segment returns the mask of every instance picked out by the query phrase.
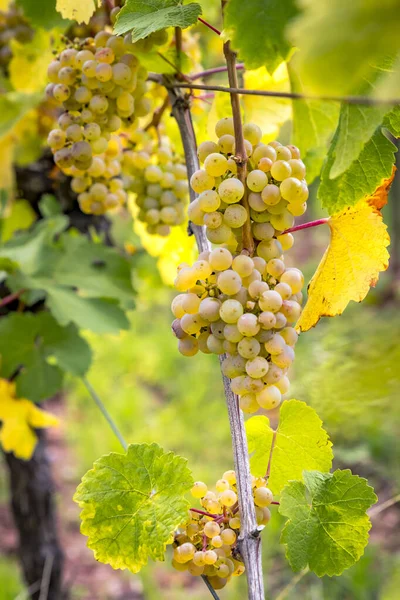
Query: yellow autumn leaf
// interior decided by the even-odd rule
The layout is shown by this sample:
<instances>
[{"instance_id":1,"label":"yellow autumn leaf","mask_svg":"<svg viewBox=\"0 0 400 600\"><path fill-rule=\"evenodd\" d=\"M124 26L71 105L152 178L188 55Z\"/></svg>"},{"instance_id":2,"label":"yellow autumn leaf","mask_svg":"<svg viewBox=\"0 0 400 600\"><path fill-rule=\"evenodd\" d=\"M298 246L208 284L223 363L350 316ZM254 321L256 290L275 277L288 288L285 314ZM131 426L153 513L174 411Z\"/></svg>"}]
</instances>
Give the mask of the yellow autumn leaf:
<instances>
[{"instance_id":1,"label":"yellow autumn leaf","mask_svg":"<svg viewBox=\"0 0 400 600\"><path fill-rule=\"evenodd\" d=\"M326 316L332 317L342 313L350 301L361 302L367 294L371 286L375 286L381 272L387 269L389 257L387 249L390 239L386 226L383 222L380 210L386 203L389 189L394 176L394 170L392 177L384 181L372 197L360 200L354 207L348 207L330 218L327 222L331 231L330 243L308 287L308 300L296 326L299 331L306 331L315 326L321 317Z\"/></svg>"},{"instance_id":2,"label":"yellow autumn leaf","mask_svg":"<svg viewBox=\"0 0 400 600\"><path fill-rule=\"evenodd\" d=\"M18 399L16 396L15 384L4 379L0 379L0 422L2 423L0 431L0 442L5 452L13 452L16 457L25 460L29 460L32 456L37 442L37 438L34 428L44 428L58 425L58 419L46 411L39 408L29 400L25 399Z\"/></svg>"},{"instance_id":3,"label":"yellow autumn leaf","mask_svg":"<svg viewBox=\"0 0 400 600\"><path fill-rule=\"evenodd\" d=\"M275 139L282 124L291 118L292 110L292 106L291 101L283 98L265 97L259 97L244 95L242 101L244 109L244 117L246 122L255 122L260 126L264 134L263 141L267 142ZM255 70L244 71L244 88L268 91L290 92L290 84L286 62L282 62L277 68L271 76L264 66Z\"/></svg>"},{"instance_id":4,"label":"yellow autumn leaf","mask_svg":"<svg viewBox=\"0 0 400 600\"><path fill-rule=\"evenodd\" d=\"M10 4L11 4L11 0L0 0L0 10L5 11L8 9Z\"/></svg>"},{"instance_id":5,"label":"yellow autumn leaf","mask_svg":"<svg viewBox=\"0 0 400 600\"><path fill-rule=\"evenodd\" d=\"M32 41L28 43L21 43L12 39L11 46L13 56L9 66L10 80L14 90L29 93L33 93L43 90L47 84L47 72L48 66L54 57L53 54L54 43L58 37L55 31L51 32L43 29L38 29Z\"/></svg>"},{"instance_id":6,"label":"yellow autumn leaf","mask_svg":"<svg viewBox=\"0 0 400 600\"><path fill-rule=\"evenodd\" d=\"M4 190L9 201L12 197L12 193L14 188L14 175L13 162L15 145L15 141L12 134L9 134L1 139L0 150L0 190Z\"/></svg>"},{"instance_id":7,"label":"yellow autumn leaf","mask_svg":"<svg viewBox=\"0 0 400 600\"><path fill-rule=\"evenodd\" d=\"M100 0L57 0L56 8L65 19L69 19L77 21L79 23L88 23L91 17L100 3Z\"/></svg>"}]
</instances>

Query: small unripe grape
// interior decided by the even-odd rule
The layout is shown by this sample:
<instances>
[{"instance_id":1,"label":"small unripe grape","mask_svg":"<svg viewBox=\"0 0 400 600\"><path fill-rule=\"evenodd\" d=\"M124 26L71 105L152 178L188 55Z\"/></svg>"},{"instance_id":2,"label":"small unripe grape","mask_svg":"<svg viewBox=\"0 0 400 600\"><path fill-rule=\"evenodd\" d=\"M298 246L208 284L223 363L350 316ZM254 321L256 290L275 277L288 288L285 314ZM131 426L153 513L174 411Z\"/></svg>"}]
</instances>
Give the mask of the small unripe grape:
<instances>
[{"instance_id":1,"label":"small unripe grape","mask_svg":"<svg viewBox=\"0 0 400 600\"><path fill-rule=\"evenodd\" d=\"M240 201L244 194L244 187L242 183L239 179L233 177L224 180L218 187L218 192L220 197L222 201L228 204L232 204L236 203Z\"/></svg>"},{"instance_id":2,"label":"small unripe grape","mask_svg":"<svg viewBox=\"0 0 400 600\"><path fill-rule=\"evenodd\" d=\"M126 86L130 83L132 76L132 72L128 65L121 62L112 66L112 78L115 83L120 86Z\"/></svg>"},{"instance_id":3,"label":"small unripe grape","mask_svg":"<svg viewBox=\"0 0 400 600\"><path fill-rule=\"evenodd\" d=\"M75 161L84 161L92 159L92 149L89 143L85 141L80 141L73 144L72 149L72 154Z\"/></svg>"},{"instance_id":4,"label":"small unripe grape","mask_svg":"<svg viewBox=\"0 0 400 600\"><path fill-rule=\"evenodd\" d=\"M287 233L282 235L277 236L277 239L281 244L283 251L287 251L288 250L293 246L294 242L294 238L292 234L291 233Z\"/></svg>"},{"instance_id":5,"label":"small unripe grape","mask_svg":"<svg viewBox=\"0 0 400 600\"><path fill-rule=\"evenodd\" d=\"M240 519L241 518L236 517L232 517L229 521L229 525L231 529L240 529L240 524L241 526Z\"/></svg>"},{"instance_id":6,"label":"small unripe grape","mask_svg":"<svg viewBox=\"0 0 400 600\"><path fill-rule=\"evenodd\" d=\"M97 65L96 70L96 79L101 82L106 82L111 80L113 75L113 71L111 66L105 63L101 63Z\"/></svg>"},{"instance_id":7,"label":"small unripe grape","mask_svg":"<svg viewBox=\"0 0 400 600\"><path fill-rule=\"evenodd\" d=\"M259 405L266 410L270 410L280 405L282 399L281 397L281 393L277 387L273 385L268 385L270 386L265 386L263 390L256 394L256 398Z\"/></svg>"},{"instance_id":8,"label":"small unripe grape","mask_svg":"<svg viewBox=\"0 0 400 600\"><path fill-rule=\"evenodd\" d=\"M187 562L193 559L196 550L195 546L191 543L187 542L178 547L179 551L180 557L184 562Z\"/></svg>"},{"instance_id":9,"label":"small unripe grape","mask_svg":"<svg viewBox=\"0 0 400 600\"><path fill-rule=\"evenodd\" d=\"M266 158L274 162L277 158L275 149L270 145L260 143L256 147L253 152L253 160L256 165L261 159Z\"/></svg>"},{"instance_id":10,"label":"small unripe grape","mask_svg":"<svg viewBox=\"0 0 400 600\"><path fill-rule=\"evenodd\" d=\"M229 485L232 486L236 484L236 476L235 471L231 470L227 470L229 471L224 472L222 478L227 481L228 481Z\"/></svg>"},{"instance_id":11,"label":"small unripe grape","mask_svg":"<svg viewBox=\"0 0 400 600\"><path fill-rule=\"evenodd\" d=\"M47 71L47 75L50 82L53 83L57 84L59 80L58 78L58 74L62 66L60 62L57 60L53 60L50 64Z\"/></svg>"},{"instance_id":12,"label":"small unripe grape","mask_svg":"<svg viewBox=\"0 0 400 600\"><path fill-rule=\"evenodd\" d=\"M228 489L229 489L230 486L228 481L224 479L221 479L216 482L216 489L218 492L222 492Z\"/></svg>"},{"instance_id":13,"label":"small unripe grape","mask_svg":"<svg viewBox=\"0 0 400 600\"><path fill-rule=\"evenodd\" d=\"M200 551L196 551L193 558L193 563L198 566L204 566L205 564L205 552Z\"/></svg>"},{"instance_id":14,"label":"small unripe grape","mask_svg":"<svg viewBox=\"0 0 400 600\"><path fill-rule=\"evenodd\" d=\"M107 100L104 96L98 95L96 95L91 98L89 105L90 109L91 110L96 113L103 114L107 111L109 105Z\"/></svg>"},{"instance_id":15,"label":"small unripe grape","mask_svg":"<svg viewBox=\"0 0 400 600\"><path fill-rule=\"evenodd\" d=\"M214 547L215 548L220 548L222 547L224 543L222 539L218 534L211 539L211 543Z\"/></svg>"},{"instance_id":16,"label":"small unripe grape","mask_svg":"<svg viewBox=\"0 0 400 600\"><path fill-rule=\"evenodd\" d=\"M236 541L236 536L235 532L231 529L228 528L223 530L220 535L222 539L224 544L229 545L233 545Z\"/></svg>"},{"instance_id":17,"label":"small unripe grape","mask_svg":"<svg viewBox=\"0 0 400 600\"><path fill-rule=\"evenodd\" d=\"M272 167L273 161L268 158L264 157L260 159L257 165L258 169L266 173L268 173Z\"/></svg>"},{"instance_id":18,"label":"small unripe grape","mask_svg":"<svg viewBox=\"0 0 400 600\"><path fill-rule=\"evenodd\" d=\"M204 552L204 564L208 565L212 565L216 563L218 559L218 556L215 551L211 550L206 550L208 551Z\"/></svg>"},{"instance_id":19,"label":"small unripe grape","mask_svg":"<svg viewBox=\"0 0 400 600\"><path fill-rule=\"evenodd\" d=\"M233 506L237 501L237 497L236 493L232 490L225 490L225 491L221 493L220 499L220 503L224 506L229 507Z\"/></svg>"},{"instance_id":20,"label":"small unripe grape","mask_svg":"<svg viewBox=\"0 0 400 600\"><path fill-rule=\"evenodd\" d=\"M218 177L224 175L227 169L227 160L222 154L218 153L213 153L208 155L204 162L204 167L208 175L214 177Z\"/></svg>"},{"instance_id":21,"label":"small unripe grape","mask_svg":"<svg viewBox=\"0 0 400 600\"><path fill-rule=\"evenodd\" d=\"M54 86L53 91L53 96L56 101L61 103L67 101L70 96L70 88L66 85L62 84L58 84Z\"/></svg>"},{"instance_id":22,"label":"small unripe grape","mask_svg":"<svg viewBox=\"0 0 400 600\"><path fill-rule=\"evenodd\" d=\"M50 132L50 133L47 140L48 144L53 151L55 151L59 150L63 148L66 142L66 132L60 129L55 129Z\"/></svg>"}]
</instances>

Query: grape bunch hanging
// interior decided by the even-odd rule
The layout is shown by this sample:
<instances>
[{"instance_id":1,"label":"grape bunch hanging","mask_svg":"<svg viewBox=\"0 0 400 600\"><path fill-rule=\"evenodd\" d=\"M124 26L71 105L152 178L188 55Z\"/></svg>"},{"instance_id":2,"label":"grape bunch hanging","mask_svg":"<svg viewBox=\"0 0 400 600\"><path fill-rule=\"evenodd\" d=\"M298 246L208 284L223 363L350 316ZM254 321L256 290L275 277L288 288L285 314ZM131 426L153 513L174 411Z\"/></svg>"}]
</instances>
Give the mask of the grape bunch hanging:
<instances>
[{"instance_id":1,"label":"grape bunch hanging","mask_svg":"<svg viewBox=\"0 0 400 600\"><path fill-rule=\"evenodd\" d=\"M208 490L206 484L200 481L196 482L191 491L192 497L199 500L201 505L200 509L194 508L190 509L188 521L182 525L175 534L172 564L177 571L188 571L192 576L206 575L214 589L222 589L232 577L241 575L246 571L240 555L237 551L237 542L241 525L237 501L236 475L234 471L227 471L216 483L215 492ZM265 478L259 477L252 477L252 490L257 522L259 526L265 526L270 521L271 515L269 507L273 499L273 494L267 486Z\"/></svg>"},{"instance_id":2,"label":"grape bunch hanging","mask_svg":"<svg viewBox=\"0 0 400 600\"><path fill-rule=\"evenodd\" d=\"M88 38L64 50L50 65L48 71L50 83L46 89L47 97L62 105L63 111L58 121L58 128L51 132L48 139L57 166L65 173L74 177L72 187L79 194L78 199L82 210L87 213L102 214L123 204L126 200L121 171L122 151L121 144L116 134L122 126L127 129L133 125L139 117L145 116L151 110L151 103L146 96L147 86L147 72L135 55L135 45L130 40L130 35L123 39L102 31L93 38Z\"/></svg>"},{"instance_id":3,"label":"grape bunch hanging","mask_svg":"<svg viewBox=\"0 0 400 600\"><path fill-rule=\"evenodd\" d=\"M231 381L232 391L239 396L240 408L250 415L261 408L268 410L278 407L289 388L288 370L294 359L294 349L298 336L294 327L301 313L302 293L304 278L300 270L286 267L283 254L292 247L294 240L292 234L283 232L293 226L295 216L305 213L308 190L304 177L305 167L295 146L283 146L279 142L261 143L262 132L255 124L244 125L246 151L249 158L249 167L245 186L236 176L235 145L232 119L223 119L215 125L219 143L205 142L199 146L198 153L204 168L195 172L191 179L192 188L200 195L189 207L190 217L195 224L206 225L208 239L215 244L226 245L201 253L194 265L180 265L174 287L181 293L173 300L172 309L175 318L173 330L178 340L179 351L186 356L194 356L198 351L225 356L222 365L223 372ZM243 226L247 219L247 211L242 202L245 195L250 208L251 230L255 245L255 257L232 253L243 241Z\"/></svg>"}]
</instances>

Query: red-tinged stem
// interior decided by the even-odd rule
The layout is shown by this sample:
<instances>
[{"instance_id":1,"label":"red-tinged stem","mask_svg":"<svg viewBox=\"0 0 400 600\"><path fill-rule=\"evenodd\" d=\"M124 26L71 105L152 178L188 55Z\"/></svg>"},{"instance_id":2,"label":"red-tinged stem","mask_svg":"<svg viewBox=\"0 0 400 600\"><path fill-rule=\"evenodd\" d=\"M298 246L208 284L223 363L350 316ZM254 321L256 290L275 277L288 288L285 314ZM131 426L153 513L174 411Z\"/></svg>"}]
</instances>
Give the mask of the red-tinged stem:
<instances>
[{"instance_id":1,"label":"red-tinged stem","mask_svg":"<svg viewBox=\"0 0 400 600\"><path fill-rule=\"evenodd\" d=\"M27 290L23 289L18 291L3 298L0 302L0 308L2 308L7 305L18 299L18 298Z\"/></svg>"},{"instance_id":2,"label":"red-tinged stem","mask_svg":"<svg viewBox=\"0 0 400 600\"><path fill-rule=\"evenodd\" d=\"M331 219L328 218L324 218L298 225L283 231L281 235L288 233L295 232L301 230L310 228L325 224Z\"/></svg>"},{"instance_id":3,"label":"red-tinged stem","mask_svg":"<svg viewBox=\"0 0 400 600\"><path fill-rule=\"evenodd\" d=\"M272 505L280 505L280 502L276 501L272 501L271 504Z\"/></svg>"},{"instance_id":4,"label":"red-tinged stem","mask_svg":"<svg viewBox=\"0 0 400 600\"><path fill-rule=\"evenodd\" d=\"M202 549L203 552L206 551L208 543L208 539L206 535L204 533L202 537L203 538L203 542Z\"/></svg>"},{"instance_id":5,"label":"red-tinged stem","mask_svg":"<svg viewBox=\"0 0 400 600\"><path fill-rule=\"evenodd\" d=\"M219 517L219 515L210 513L205 511L200 510L195 508L191 508L189 510L192 512L194 512L211 518L215 519Z\"/></svg>"},{"instance_id":6,"label":"red-tinged stem","mask_svg":"<svg viewBox=\"0 0 400 600\"><path fill-rule=\"evenodd\" d=\"M190 76L190 80L203 79L219 73L227 72L228 68L227 66L219 66L221 67L217 67L202 71L203 72L196 73ZM246 66L242 63L237 63L235 66L237 70L244 70Z\"/></svg>"},{"instance_id":7,"label":"red-tinged stem","mask_svg":"<svg viewBox=\"0 0 400 600\"><path fill-rule=\"evenodd\" d=\"M212 25L203 19L199 17L198 16L198 20L207 27L218 35L221 35L221 31L216 28Z\"/></svg>"},{"instance_id":8,"label":"red-tinged stem","mask_svg":"<svg viewBox=\"0 0 400 600\"><path fill-rule=\"evenodd\" d=\"M268 463L267 469L265 477L265 478L268 483L268 479L270 475L271 466L272 462L272 458L275 445L276 441L277 431L274 431L272 439L271 448Z\"/></svg>"}]
</instances>

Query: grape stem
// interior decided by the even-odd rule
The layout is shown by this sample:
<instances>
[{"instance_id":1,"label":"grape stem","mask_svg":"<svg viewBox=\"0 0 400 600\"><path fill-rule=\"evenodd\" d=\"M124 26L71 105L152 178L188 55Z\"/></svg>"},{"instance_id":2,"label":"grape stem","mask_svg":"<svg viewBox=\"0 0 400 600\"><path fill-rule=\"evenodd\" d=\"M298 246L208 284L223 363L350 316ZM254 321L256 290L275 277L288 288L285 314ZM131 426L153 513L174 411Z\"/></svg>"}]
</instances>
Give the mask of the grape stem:
<instances>
[{"instance_id":1,"label":"grape stem","mask_svg":"<svg viewBox=\"0 0 400 600\"><path fill-rule=\"evenodd\" d=\"M324 224L328 223L330 219L328 218L322 218L317 220L297 225L284 231L283 231L281 235L288 233L294 232L318 226Z\"/></svg>"},{"instance_id":2,"label":"grape stem","mask_svg":"<svg viewBox=\"0 0 400 600\"><path fill-rule=\"evenodd\" d=\"M221 35L221 31L216 28L205 20L200 17L198 17L198 21L199 21L207 27L218 35Z\"/></svg>"},{"instance_id":3,"label":"grape stem","mask_svg":"<svg viewBox=\"0 0 400 600\"><path fill-rule=\"evenodd\" d=\"M215 519L219 517L219 515L211 513L194 508L193 508L188 509L192 512L194 512L211 518Z\"/></svg>"},{"instance_id":4,"label":"grape stem","mask_svg":"<svg viewBox=\"0 0 400 600\"><path fill-rule=\"evenodd\" d=\"M251 481L248 448L243 415L239 408L238 397L232 392L229 379L223 375L222 376L230 426L235 470L237 475L237 488L241 519L241 530L238 542L240 550L246 568L249 594L248 600L264 600L263 580L261 558L261 538L255 538L252 534L257 528ZM189 181L195 171L199 169L196 142L188 100L170 78L164 76L163 83L168 91L172 108L172 113L178 124L184 149ZM210 251L210 245L205 233L205 227L191 224L190 229L195 236L199 252ZM197 195L190 187L190 198L191 202L195 200ZM220 362L225 358L221 355Z\"/></svg>"},{"instance_id":5,"label":"grape stem","mask_svg":"<svg viewBox=\"0 0 400 600\"><path fill-rule=\"evenodd\" d=\"M0 301L0 308L2 308L18 299L26 290L22 289L5 297Z\"/></svg>"},{"instance_id":6,"label":"grape stem","mask_svg":"<svg viewBox=\"0 0 400 600\"><path fill-rule=\"evenodd\" d=\"M276 429L273 433L270 452L269 457L266 474L265 477L267 484L269 478L271 469L273 452L275 447L277 434L277 433Z\"/></svg>"},{"instance_id":7,"label":"grape stem","mask_svg":"<svg viewBox=\"0 0 400 600\"><path fill-rule=\"evenodd\" d=\"M243 226L243 239L242 237L243 252L251 256L254 254L254 242L251 230L250 211L247 195L246 176L247 178L247 163L248 159L245 146L239 96L235 94L231 94L231 102L235 140L235 160L237 164L237 177L242 182L245 191L241 203L245 207L247 214L247 219ZM232 51L229 41L224 43L223 48L227 66L229 84L231 88L238 88L238 82L236 64L236 52ZM224 10L225 0L222 0L222 10Z\"/></svg>"},{"instance_id":8,"label":"grape stem","mask_svg":"<svg viewBox=\"0 0 400 600\"><path fill-rule=\"evenodd\" d=\"M226 72L228 69L228 67L224 65L224 66L217 67L202 71L194 74L189 77L191 81L193 81L197 79L203 79L211 76L215 74ZM242 63L236 63L235 67L236 67L237 70L244 70L246 66Z\"/></svg>"},{"instance_id":9,"label":"grape stem","mask_svg":"<svg viewBox=\"0 0 400 600\"><path fill-rule=\"evenodd\" d=\"M151 120L144 129L144 131L147 131L153 127L156 131L158 139L159 147L161 144L161 140L159 132L159 126L163 115L169 104L169 96L167 95L164 100L161 106L154 111L153 116Z\"/></svg>"},{"instance_id":10,"label":"grape stem","mask_svg":"<svg viewBox=\"0 0 400 600\"><path fill-rule=\"evenodd\" d=\"M322 96L292 92L284 92L264 90L247 89L236 86L226 87L228 86L200 84L180 83L176 82L173 87L223 92L238 95L245 95L293 99L298 100L315 100L337 102L354 105L377 106L396 105L400 104L400 98L388 99L382 99L365 96L338 96L320 95ZM150 80L153 80L152 75L154 74L150 74Z\"/></svg>"}]
</instances>

